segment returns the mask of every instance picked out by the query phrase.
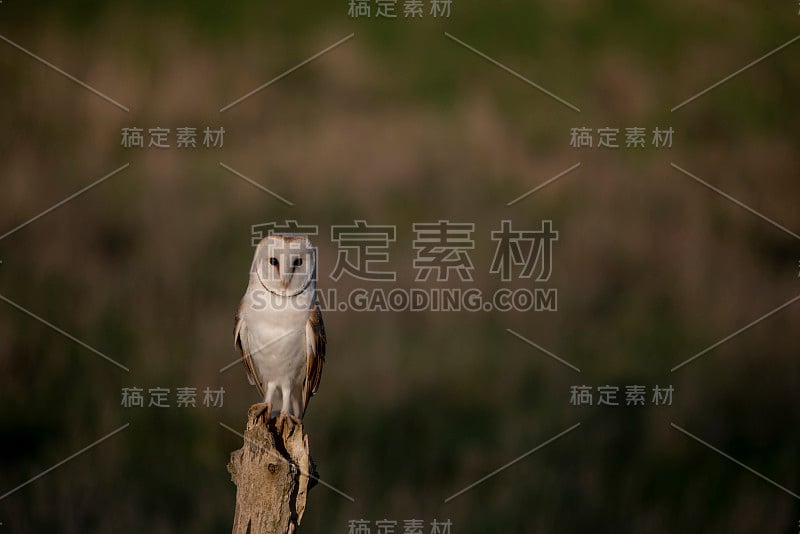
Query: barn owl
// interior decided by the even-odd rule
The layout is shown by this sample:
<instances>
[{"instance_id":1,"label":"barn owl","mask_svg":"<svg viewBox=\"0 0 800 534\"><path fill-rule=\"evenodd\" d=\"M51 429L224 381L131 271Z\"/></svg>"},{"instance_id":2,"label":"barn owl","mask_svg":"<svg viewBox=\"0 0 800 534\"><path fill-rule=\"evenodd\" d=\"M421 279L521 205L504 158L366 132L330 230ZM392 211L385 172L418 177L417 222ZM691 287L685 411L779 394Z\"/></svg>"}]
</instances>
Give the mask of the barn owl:
<instances>
[{"instance_id":1,"label":"barn owl","mask_svg":"<svg viewBox=\"0 0 800 534\"><path fill-rule=\"evenodd\" d=\"M260 414L268 418L273 415L272 407L280 405L280 415L287 415L302 419L311 396L315 394L319 385L325 359L326 339L322 316L316 297L316 252L307 236L293 234L273 234L261 240L256 249L251 267L248 287L240 303L236 317L234 335L235 346L242 356L250 383L256 386L263 399Z\"/></svg>"}]
</instances>

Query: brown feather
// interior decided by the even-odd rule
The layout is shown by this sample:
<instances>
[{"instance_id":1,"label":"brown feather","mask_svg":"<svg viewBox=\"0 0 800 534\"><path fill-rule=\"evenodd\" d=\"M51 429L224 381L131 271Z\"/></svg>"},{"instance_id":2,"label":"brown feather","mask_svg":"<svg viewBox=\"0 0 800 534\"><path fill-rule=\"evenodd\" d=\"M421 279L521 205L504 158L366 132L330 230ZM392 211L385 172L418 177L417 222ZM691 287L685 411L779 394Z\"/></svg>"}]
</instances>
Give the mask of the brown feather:
<instances>
[{"instance_id":1,"label":"brown feather","mask_svg":"<svg viewBox=\"0 0 800 534\"><path fill-rule=\"evenodd\" d=\"M304 391L304 395L303 414L304 414L310 399L318 390L321 379L326 353L326 335L321 311L317 302L309 313L308 327L310 327L313 338L313 344L307 355L307 376Z\"/></svg>"}]
</instances>

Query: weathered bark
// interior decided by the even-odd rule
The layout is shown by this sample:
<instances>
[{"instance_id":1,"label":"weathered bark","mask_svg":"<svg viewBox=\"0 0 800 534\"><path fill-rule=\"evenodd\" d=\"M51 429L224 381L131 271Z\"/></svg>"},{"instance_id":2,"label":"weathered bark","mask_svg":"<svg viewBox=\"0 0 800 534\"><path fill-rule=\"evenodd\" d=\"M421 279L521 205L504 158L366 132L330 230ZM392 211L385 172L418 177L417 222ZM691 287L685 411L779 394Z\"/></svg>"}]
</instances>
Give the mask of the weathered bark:
<instances>
[{"instance_id":1,"label":"weathered bark","mask_svg":"<svg viewBox=\"0 0 800 534\"><path fill-rule=\"evenodd\" d=\"M303 518L309 488L314 486L318 478L315 465L309 453L308 437L300 421L287 417L280 417L266 421L257 416L260 406L255 404L250 409L242 448L231 453L228 469L237 488L236 507L232 534L293 534Z\"/></svg>"}]
</instances>

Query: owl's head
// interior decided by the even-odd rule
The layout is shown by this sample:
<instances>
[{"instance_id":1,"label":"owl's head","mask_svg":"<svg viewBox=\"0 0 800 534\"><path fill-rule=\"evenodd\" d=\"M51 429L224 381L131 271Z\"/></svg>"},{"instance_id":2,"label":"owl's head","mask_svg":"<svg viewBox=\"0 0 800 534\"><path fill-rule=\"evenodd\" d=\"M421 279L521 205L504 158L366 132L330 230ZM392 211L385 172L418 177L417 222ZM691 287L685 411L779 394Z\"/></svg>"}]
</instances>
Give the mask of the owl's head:
<instances>
[{"instance_id":1,"label":"owl's head","mask_svg":"<svg viewBox=\"0 0 800 534\"><path fill-rule=\"evenodd\" d=\"M256 250L252 267L262 286L270 292L279 296L288 297L296 296L306 290L316 278L316 251L309 240L305 235L291 234L273 234L261 240Z\"/></svg>"}]
</instances>

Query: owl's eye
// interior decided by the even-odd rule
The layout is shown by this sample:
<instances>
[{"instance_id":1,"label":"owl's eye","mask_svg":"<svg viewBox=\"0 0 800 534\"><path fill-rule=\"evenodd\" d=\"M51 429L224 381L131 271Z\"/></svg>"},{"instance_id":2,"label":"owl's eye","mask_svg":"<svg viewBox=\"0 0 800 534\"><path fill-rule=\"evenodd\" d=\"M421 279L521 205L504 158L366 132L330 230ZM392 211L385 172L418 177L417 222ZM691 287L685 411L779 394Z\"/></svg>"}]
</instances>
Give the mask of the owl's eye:
<instances>
[{"instance_id":1,"label":"owl's eye","mask_svg":"<svg viewBox=\"0 0 800 534\"><path fill-rule=\"evenodd\" d=\"M302 258L296 258L293 262L293 266L296 267L297 267L301 266L303 262Z\"/></svg>"},{"instance_id":2,"label":"owl's eye","mask_svg":"<svg viewBox=\"0 0 800 534\"><path fill-rule=\"evenodd\" d=\"M274 266L278 266L279 264L278 259L275 257L270 257L269 261L270 265Z\"/></svg>"}]
</instances>

